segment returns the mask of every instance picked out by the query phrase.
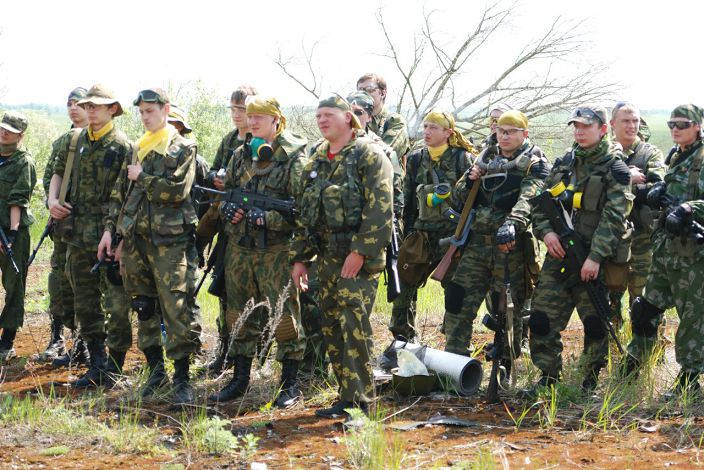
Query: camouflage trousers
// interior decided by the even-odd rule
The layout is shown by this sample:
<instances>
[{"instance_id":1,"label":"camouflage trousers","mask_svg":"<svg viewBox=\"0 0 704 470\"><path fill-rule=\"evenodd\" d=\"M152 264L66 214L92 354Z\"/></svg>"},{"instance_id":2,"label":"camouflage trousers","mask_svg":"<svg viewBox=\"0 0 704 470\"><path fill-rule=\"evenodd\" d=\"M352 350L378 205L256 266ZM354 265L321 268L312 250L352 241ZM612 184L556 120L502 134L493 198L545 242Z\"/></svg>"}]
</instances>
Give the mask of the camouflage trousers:
<instances>
[{"instance_id":1,"label":"camouflage trousers","mask_svg":"<svg viewBox=\"0 0 704 470\"><path fill-rule=\"evenodd\" d=\"M15 330L19 329L23 324L25 310L24 303L27 269L27 262L29 258L30 246L30 237L28 227L21 227L18 231L14 244L12 245L13 257L19 270L19 274L15 272L10 259L4 253L0 253L0 269L2 273L2 282L5 293L5 300L4 305L0 314L0 328ZM10 229L4 229L7 234Z\"/></svg>"},{"instance_id":2,"label":"camouflage trousers","mask_svg":"<svg viewBox=\"0 0 704 470\"><path fill-rule=\"evenodd\" d=\"M340 274L345 257L325 253L319 261L318 274L321 284L321 308L323 312L323 324L322 329L330 361L339 386L340 399L346 401L369 402L373 394L372 372L370 359L373 346L373 334L370 319L377 291L379 273L369 274L362 268L354 279L341 278Z\"/></svg>"},{"instance_id":3,"label":"camouflage trousers","mask_svg":"<svg viewBox=\"0 0 704 470\"><path fill-rule=\"evenodd\" d=\"M492 292L497 292L502 288L504 281L504 264L506 255L498 250L493 236L477 234L472 234L463 252L458 266L446 290L444 329L447 340L445 350L457 354L467 354L473 331L473 324L482 303L487 295ZM514 306L512 322L513 334L513 357L519 357L522 332L522 315L526 289L526 272L524 251L524 238L519 235L515 249L508 254L508 268L510 277L511 293ZM511 354L508 341L505 342L504 358L511 359Z\"/></svg>"},{"instance_id":4,"label":"camouflage trousers","mask_svg":"<svg viewBox=\"0 0 704 470\"><path fill-rule=\"evenodd\" d=\"M675 337L675 358L683 370L704 373L704 301L704 259L684 269L669 269L666 260L677 256L665 251L664 247L654 253L652 265L649 271L643 293L643 297L657 308L664 310L674 307L679 319L679 324ZM649 320L651 334L647 336L634 333L631 341L628 346L628 352L638 359L645 360L652 351L657 341L657 331L663 319L663 314Z\"/></svg>"},{"instance_id":5,"label":"camouflage trousers","mask_svg":"<svg viewBox=\"0 0 704 470\"><path fill-rule=\"evenodd\" d=\"M65 271L67 248L67 244L59 239L60 238L54 235L53 240L54 245L50 262L51 270L48 276L49 312L52 319L60 319L64 325L71 330L76 330L73 293L70 283Z\"/></svg>"},{"instance_id":6,"label":"camouflage trousers","mask_svg":"<svg viewBox=\"0 0 704 470\"><path fill-rule=\"evenodd\" d=\"M581 360L581 366L585 371L604 366L607 360L609 339L607 331L577 274L572 274L567 277L559 271L564 263L549 256L545 260L532 300L532 309L530 319L530 350L533 363L545 374L555 377L561 372L563 344L560 333L566 328L575 307L584 327L584 350ZM599 275L603 279L603 269Z\"/></svg>"},{"instance_id":7,"label":"camouflage trousers","mask_svg":"<svg viewBox=\"0 0 704 470\"><path fill-rule=\"evenodd\" d=\"M143 350L148 347L162 345L161 320L157 312L161 311L166 334L165 351L169 359L176 360L187 357L197 350L199 329L188 297L193 295L195 288L195 271L188 257L197 259L194 246L189 239L189 235L175 238L171 244L156 246L146 237L137 234L125 239L122 252L122 262L125 289L129 297L142 296L155 300L158 304L155 313L148 319L139 321L139 347Z\"/></svg>"},{"instance_id":8,"label":"camouflage trousers","mask_svg":"<svg viewBox=\"0 0 704 470\"><path fill-rule=\"evenodd\" d=\"M646 279L652 260L652 246L649 233L640 233L633 237L631 247L631 259L629 263L628 283L629 305L637 297L642 294ZM622 318L623 307L622 302L624 291L613 291L609 293L612 318L618 323Z\"/></svg>"},{"instance_id":9,"label":"camouflage trousers","mask_svg":"<svg viewBox=\"0 0 704 470\"><path fill-rule=\"evenodd\" d=\"M263 334L270 336L263 338L266 344L270 343L270 337L277 340L276 360L302 360L305 349L305 336L301 323L298 295L291 281L288 259L288 244L270 246L266 249L243 248L233 241L229 241L227 246L225 276L228 304L226 322L227 329L230 333L229 358L237 356L254 357ZM260 302L268 302L268 306L252 307Z\"/></svg>"},{"instance_id":10,"label":"camouflage trousers","mask_svg":"<svg viewBox=\"0 0 704 470\"><path fill-rule=\"evenodd\" d=\"M92 274L90 271L96 262L96 250L83 248L68 243L65 269L72 291L76 293L74 297L74 305L75 319L81 335L86 342L102 343L108 338L108 347L117 351L126 351L130 347L132 340L131 322L129 318L130 306L122 286L115 286L107 280L106 268L101 268L99 273Z\"/></svg>"},{"instance_id":11,"label":"camouflage trousers","mask_svg":"<svg viewBox=\"0 0 704 470\"><path fill-rule=\"evenodd\" d=\"M306 345L302 365L303 370L310 371L314 370L315 368L322 369L325 363L325 344L322 329L322 325L323 315L320 306L320 282L318 276L317 261L312 264L308 270L308 291L298 293L301 307L301 320L306 339Z\"/></svg>"}]
</instances>

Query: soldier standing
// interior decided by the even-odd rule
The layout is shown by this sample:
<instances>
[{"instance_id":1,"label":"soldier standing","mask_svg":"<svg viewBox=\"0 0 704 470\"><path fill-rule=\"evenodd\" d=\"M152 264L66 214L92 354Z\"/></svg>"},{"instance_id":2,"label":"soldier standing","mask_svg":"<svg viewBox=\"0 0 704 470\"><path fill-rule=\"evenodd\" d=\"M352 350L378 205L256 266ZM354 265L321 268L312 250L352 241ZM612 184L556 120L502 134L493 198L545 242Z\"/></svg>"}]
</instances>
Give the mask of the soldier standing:
<instances>
[{"instance_id":1,"label":"soldier standing","mask_svg":"<svg viewBox=\"0 0 704 470\"><path fill-rule=\"evenodd\" d=\"M545 183L552 193L560 182L566 188L563 195L565 210L571 211L574 230L587 244L588 255L579 273L563 273L565 250L558 235L546 215L536 208L532 212L533 226L536 236L544 241L549 255L544 262L533 298L530 319L530 349L533 362L543 374L535 388L552 385L560 378L562 367L562 348L561 332L565 329L575 307L584 326L583 381L582 386L585 391L592 391L596 386L599 372L605 364L608 352L607 319L601 317L582 283L604 280L611 261L624 264L628 259L630 241L627 237L627 218L632 206L632 196L630 192L630 172L625 163L619 144L612 143L607 136L607 120L605 108L597 106L582 106L573 111L568 123L574 126L574 145L566 155L557 160Z\"/></svg>"},{"instance_id":2,"label":"soldier standing","mask_svg":"<svg viewBox=\"0 0 704 470\"><path fill-rule=\"evenodd\" d=\"M327 350L339 388L338 401L330 408L316 410L316 416L332 418L346 415L345 409L357 407L366 412L373 393L370 359L373 344L370 319L376 295L379 274L385 266L385 249L390 241L393 205L392 166L382 149L364 134L349 104L339 94L320 100L316 116L318 126L325 140L318 148L303 172L303 194L300 200L301 215L291 248L292 277L297 289L307 290L307 269L314 257L319 255L318 274L321 284L321 307L324 316L323 327Z\"/></svg>"},{"instance_id":3,"label":"soldier standing","mask_svg":"<svg viewBox=\"0 0 704 470\"><path fill-rule=\"evenodd\" d=\"M51 270L48 277L49 309L51 320L51 334L50 341L42 356L43 360L51 361L54 367L67 366L73 361L80 363L87 363L87 352L85 343L80 337L76 336L76 329L73 292L65 272L67 246L59 237L52 234L53 248L51 259ZM86 88L78 87L69 93L67 101L67 111L72 124L72 130L64 134L53 142L51 154L46 165L42 182L46 196L49 196L49 187L55 163L60 153L68 148L73 134L88 126L87 113L77 102L86 97L87 92ZM63 335L64 326L68 327L73 333L74 342L71 350L66 351Z\"/></svg>"},{"instance_id":4,"label":"soldier standing","mask_svg":"<svg viewBox=\"0 0 704 470\"><path fill-rule=\"evenodd\" d=\"M243 395L249 386L251 365L265 324L270 322L270 330L277 342L277 359L282 365L280 391L275 401L276 407L285 408L297 402L301 395L296 383L299 365L305 350L305 336L301 326L300 307L297 293L292 288L287 271L280 269L288 260L289 245L295 222L290 214L254 207L246 212L233 201L221 203L220 210L226 223L227 243L225 274L228 304L226 320L231 337L228 357L234 364L233 378L220 392L209 397L209 402L225 402ZM285 129L286 120L276 99L256 96L248 99L246 111L252 139L238 148L230 161L225 182L225 189L239 188L276 199L286 200L300 196L302 170L305 165L307 141ZM272 312L273 308L258 308L248 311L245 307L251 297L257 302L268 301L271 306L282 306L282 312ZM285 296L284 303L276 302L281 296Z\"/></svg>"},{"instance_id":5,"label":"soldier standing","mask_svg":"<svg viewBox=\"0 0 704 470\"><path fill-rule=\"evenodd\" d=\"M86 109L88 117L88 127L78 134L75 149L69 141L58 155L49 189L48 204L51 216L58 222L54 232L68 245L67 251L66 272L74 293L74 309L81 336L86 342L90 358L88 372L72 384L75 388L86 388L101 385L113 386L116 375L121 374L126 352L132 344L131 323L129 319L129 304L119 280L103 267L98 275L91 272L96 260L96 253L103 225L103 218L107 216L110 194L123 162L131 154L131 145L124 133L114 128L113 119L124 113L121 105L112 92L101 85L94 85L78 104ZM106 337L110 355L109 362L105 350Z\"/></svg>"},{"instance_id":6,"label":"soldier standing","mask_svg":"<svg viewBox=\"0 0 704 470\"><path fill-rule=\"evenodd\" d=\"M495 156L485 150L477 159L470 172L466 173L457 184L458 198L463 201L474 184L481 185L474 204L475 216L471 232L454 275L446 290L446 309L444 327L447 340L445 351L466 355L471 340L473 322L484 298L492 289L499 289L503 281L506 256L510 275L511 290L515 307L511 325L507 323L504 332L513 329L513 355L509 349L508 340L500 362L504 372L501 380L507 380L511 370L511 359L519 355L522 327L521 311L526 299L530 296L532 285L526 275L526 257L532 262L535 257L535 240L530 229L530 199L540 193L550 168L547 159L541 149L528 139L528 119L521 111L505 111L498 120L496 132L500 154Z\"/></svg>"},{"instance_id":7,"label":"soldier standing","mask_svg":"<svg viewBox=\"0 0 704 470\"><path fill-rule=\"evenodd\" d=\"M675 337L675 355L681 369L669 396L681 395L687 390L691 393L699 390L698 378L704 367L704 358L702 313L704 305L701 288L704 274L704 250L700 249L704 237L704 229L692 223L704 223L704 176L701 171L704 160L704 146L702 142L702 123L704 119L704 109L692 104L679 105L672 111L668 125L675 145L667 158L668 167L663 183L656 184L647 195L648 203L663 211L653 235L653 260L642 295L636 298L631 307L631 317L633 337L628 347L629 354L625 362L626 373L631 373L639 367L651 351L657 338L657 331L665 310L674 307L680 320Z\"/></svg>"},{"instance_id":8,"label":"soldier standing","mask_svg":"<svg viewBox=\"0 0 704 470\"><path fill-rule=\"evenodd\" d=\"M30 250L30 240L29 227L35 220L29 209L32 192L36 184L36 170L30 154L21 144L28 126L28 122L25 116L16 112L6 112L0 121L0 224L6 236L9 247L13 250L14 264L4 249L0 248L0 270L2 274L2 284L5 291L4 305L0 314L0 327L2 331L0 338L0 360L7 360L15 356L13 345L17 330L23 325L24 315L24 298L28 259Z\"/></svg>"}]
</instances>

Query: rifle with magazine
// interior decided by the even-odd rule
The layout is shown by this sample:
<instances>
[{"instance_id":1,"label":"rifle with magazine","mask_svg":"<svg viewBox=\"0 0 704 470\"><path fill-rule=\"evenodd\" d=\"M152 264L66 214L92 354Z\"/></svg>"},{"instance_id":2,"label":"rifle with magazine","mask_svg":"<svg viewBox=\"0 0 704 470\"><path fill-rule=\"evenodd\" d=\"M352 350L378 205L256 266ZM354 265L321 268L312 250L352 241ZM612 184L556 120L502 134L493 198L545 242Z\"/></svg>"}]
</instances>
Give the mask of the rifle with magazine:
<instances>
[{"instance_id":1,"label":"rifle with magazine","mask_svg":"<svg viewBox=\"0 0 704 470\"><path fill-rule=\"evenodd\" d=\"M16 274L19 274L20 272L14 258L14 254L11 247L8 239L4 230L0 226L0 245L3 251L7 257L11 262L14 270Z\"/></svg>"}]
</instances>

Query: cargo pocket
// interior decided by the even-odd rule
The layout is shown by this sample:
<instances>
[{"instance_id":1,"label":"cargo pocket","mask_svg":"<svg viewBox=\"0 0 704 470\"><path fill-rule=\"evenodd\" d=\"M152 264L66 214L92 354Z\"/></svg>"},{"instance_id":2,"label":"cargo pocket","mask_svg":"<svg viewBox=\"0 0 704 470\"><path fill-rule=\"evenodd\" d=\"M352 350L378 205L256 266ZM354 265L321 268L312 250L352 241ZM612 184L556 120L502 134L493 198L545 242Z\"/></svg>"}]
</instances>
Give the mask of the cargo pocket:
<instances>
[{"instance_id":1,"label":"cargo pocket","mask_svg":"<svg viewBox=\"0 0 704 470\"><path fill-rule=\"evenodd\" d=\"M343 208L342 195L341 187L337 185L330 185L322 190L322 204L325 216L327 226L330 230L335 231L344 228L345 224L345 216Z\"/></svg>"}]
</instances>

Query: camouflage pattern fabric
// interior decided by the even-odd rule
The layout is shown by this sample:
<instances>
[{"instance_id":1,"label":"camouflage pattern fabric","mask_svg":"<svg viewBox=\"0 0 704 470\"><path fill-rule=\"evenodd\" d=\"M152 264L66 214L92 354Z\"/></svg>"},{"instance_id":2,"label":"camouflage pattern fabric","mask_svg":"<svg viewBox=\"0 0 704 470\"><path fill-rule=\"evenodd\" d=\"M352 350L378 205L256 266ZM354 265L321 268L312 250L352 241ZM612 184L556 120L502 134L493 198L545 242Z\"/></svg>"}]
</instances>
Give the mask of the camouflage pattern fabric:
<instances>
[{"instance_id":1,"label":"camouflage pattern fabric","mask_svg":"<svg viewBox=\"0 0 704 470\"><path fill-rule=\"evenodd\" d=\"M370 358L372 338L369 320L376 294L378 275L384 269L385 249L390 241L393 206L393 168L381 148L359 131L349 143L330 161L327 157L329 146L326 141L320 146L304 169L302 179L304 186L300 202L301 214L291 247L290 262L310 263L318 254L318 276L321 282L321 308L324 314L323 331L326 341L327 352L340 388L340 399L366 403L371 399L372 385ZM339 274L345 259L352 250L364 256L363 266L355 279L342 279Z\"/></svg>"},{"instance_id":2,"label":"camouflage pattern fabric","mask_svg":"<svg viewBox=\"0 0 704 470\"><path fill-rule=\"evenodd\" d=\"M2 282L5 293L5 299L3 307L0 313L0 328L16 330L23 325L25 309L24 304L24 297L25 291L27 270L26 265L29 258L30 248L30 237L28 227L21 227L18 232L14 243L12 247L15 261L20 272L16 274L8 257L4 254L0 253L0 270L2 274ZM2 179L0 179L0 186L2 186ZM8 228L4 228L7 234Z\"/></svg>"},{"instance_id":3,"label":"camouflage pattern fabric","mask_svg":"<svg viewBox=\"0 0 704 470\"><path fill-rule=\"evenodd\" d=\"M318 263L314 261L308 270L308 290L304 292L299 292L299 301L301 308L301 322L306 339L306 344L301 369L307 372L311 372L316 369L320 370L324 369L326 354L325 340L322 330L323 313L320 306L321 284L318 275Z\"/></svg>"},{"instance_id":4,"label":"camouflage pattern fabric","mask_svg":"<svg viewBox=\"0 0 704 470\"><path fill-rule=\"evenodd\" d=\"M227 169L230 165L232 156L234 155L235 151L244 141L239 134L239 129L234 129L224 136L216 152L211 169L217 171L221 169Z\"/></svg>"},{"instance_id":5,"label":"camouflage pattern fabric","mask_svg":"<svg viewBox=\"0 0 704 470\"><path fill-rule=\"evenodd\" d=\"M368 130L374 133L382 139L385 143L393 148L399 158L402 162L410 149L410 140L405 120L399 113L391 113L385 106L378 115L373 116L368 125Z\"/></svg>"}]
</instances>

